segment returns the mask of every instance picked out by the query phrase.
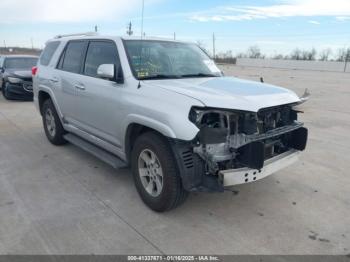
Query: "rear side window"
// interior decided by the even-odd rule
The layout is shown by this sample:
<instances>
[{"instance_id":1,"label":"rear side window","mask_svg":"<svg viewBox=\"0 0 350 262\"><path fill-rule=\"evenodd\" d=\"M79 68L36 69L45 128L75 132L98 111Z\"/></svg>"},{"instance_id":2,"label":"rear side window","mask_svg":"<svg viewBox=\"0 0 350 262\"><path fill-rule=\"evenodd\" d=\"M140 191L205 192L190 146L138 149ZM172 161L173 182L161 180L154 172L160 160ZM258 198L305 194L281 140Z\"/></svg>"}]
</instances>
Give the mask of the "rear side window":
<instances>
[{"instance_id":1,"label":"rear side window","mask_svg":"<svg viewBox=\"0 0 350 262\"><path fill-rule=\"evenodd\" d=\"M84 74L89 76L96 77L97 77L97 70L100 65L105 64L110 64L119 65L119 61L117 49L116 45L114 43L105 41L91 41L88 48L85 64L84 70Z\"/></svg>"},{"instance_id":2,"label":"rear side window","mask_svg":"<svg viewBox=\"0 0 350 262\"><path fill-rule=\"evenodd\" d=\"M80 71L85 52L86 42L84 41L71 41L73 42L69 42L67 46L64 54L61 58L59 65L59 68L65 71L66 71L74 73L80 73Z\"/></svg>"},{"instance_id":3,"label":"rear side window","mask_svg":"<svg viewBox=\"0 0 350 262\"><path fill-rule=\"evenodd\" d=\"M40 57L40 64L46 66L48 65L54 53L58 47L60 42L56 41L52 42L50 42L48 43L43 51L42 55Z\"/></svg>"}]
</instances>

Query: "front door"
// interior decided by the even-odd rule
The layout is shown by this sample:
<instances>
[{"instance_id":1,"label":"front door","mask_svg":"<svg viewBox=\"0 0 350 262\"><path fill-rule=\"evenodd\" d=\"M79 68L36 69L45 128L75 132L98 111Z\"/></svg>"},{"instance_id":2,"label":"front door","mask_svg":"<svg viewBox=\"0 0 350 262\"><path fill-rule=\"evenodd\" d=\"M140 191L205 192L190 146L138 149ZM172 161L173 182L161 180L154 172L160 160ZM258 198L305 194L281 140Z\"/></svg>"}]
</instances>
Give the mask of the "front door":
<instances>
[{"instance_id":1,"label":"front door","mask_svg":"<svg viewBox=\"0 0 350 262\"><path fill-rule=\"evenodd\" d=\"M81 128L90 133L109 142L118 147L120 147L119 131L121 115L121 101L123 93L123 85L116 83L115 79L102 79L98 77L97 72L98 67L103 64L113 64L119 67L120 63L116 44L112 41L104 40L91 40L88 45L86 55L85 62L82 69L82 73L79 75L77 83L79 85L76 90L77 94L76 106L78 107L77 116Z\"/></svg>"}]
</instances>

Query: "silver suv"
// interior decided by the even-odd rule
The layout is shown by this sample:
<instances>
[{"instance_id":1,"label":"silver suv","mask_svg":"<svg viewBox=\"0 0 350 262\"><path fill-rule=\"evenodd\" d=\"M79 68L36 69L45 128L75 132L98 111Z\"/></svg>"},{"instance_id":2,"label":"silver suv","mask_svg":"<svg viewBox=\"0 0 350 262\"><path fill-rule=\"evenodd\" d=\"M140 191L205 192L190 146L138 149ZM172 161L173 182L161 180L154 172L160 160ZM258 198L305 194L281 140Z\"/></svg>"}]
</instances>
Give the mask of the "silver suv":
<instances>
[{"instance_id":1,"label":"silver suv","mask_svg":"<svg viewBox=\"0 0 350 262\"><path fill-rule=\"evenodd\" d=\"M294 107L302 102L296 94L286 89L262 83L243 80L231 77L225 77L208 55L195 44L168 40L113 37L86 34L82 35L58 36L48 42L33 73L35 103L42 116L45 133L50 142L55 145L61 145L69 141L117 168L131 166L137 190L145 204L155 211L165 211L173 208L184 202L190 191L223 192L225 187L256 181L273 173L294 162L305 148L307 139L307 130L297 119L297 111Z\"/></svg>"}]
</instances>

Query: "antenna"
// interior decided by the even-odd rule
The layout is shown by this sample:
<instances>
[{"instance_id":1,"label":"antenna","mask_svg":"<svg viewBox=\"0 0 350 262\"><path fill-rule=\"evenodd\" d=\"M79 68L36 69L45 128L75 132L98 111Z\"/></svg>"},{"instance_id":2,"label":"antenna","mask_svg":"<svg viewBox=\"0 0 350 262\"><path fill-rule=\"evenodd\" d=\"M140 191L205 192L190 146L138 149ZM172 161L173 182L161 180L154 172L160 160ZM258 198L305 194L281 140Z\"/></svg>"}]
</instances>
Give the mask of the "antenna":
<instances>
[{"instance_id":1,"label":"antenna","mask_svg":"<svg viewBox=\"0 0 350 262\"><path fill-rule=\"evenodd\" d=\"M215 55L216 57L215 50L215 45L216 37L215 39L215 34L214 32L212 37L213 39L213 60L215 60Z\"/></svg>"},{"instance_id":2,"label":"antenna","mask_svg":"<svg viewBox=\"0 0 350 262\"><path fill-rule=\"evenodd\" d=\"M143 33L144 35L143 29L144 15L144 0L142 0L142 7L141 22L141 41L143 38Z\"/></svg>"},{"instance_id":3,"label":"antenna","mask_svg":"<svg viewBox=\"0 0 350 262\"><path fill-rule=\"evenodd\" d=\"M142 0L142 6L141 23L141 35L140 52L140 67L142 67L142 56L143 40L144 34L143 30L144 14L144 0ZM138 87L138 90L141 86L141 81L139 81L137 89Z\"/></svg>"}]
</instances>

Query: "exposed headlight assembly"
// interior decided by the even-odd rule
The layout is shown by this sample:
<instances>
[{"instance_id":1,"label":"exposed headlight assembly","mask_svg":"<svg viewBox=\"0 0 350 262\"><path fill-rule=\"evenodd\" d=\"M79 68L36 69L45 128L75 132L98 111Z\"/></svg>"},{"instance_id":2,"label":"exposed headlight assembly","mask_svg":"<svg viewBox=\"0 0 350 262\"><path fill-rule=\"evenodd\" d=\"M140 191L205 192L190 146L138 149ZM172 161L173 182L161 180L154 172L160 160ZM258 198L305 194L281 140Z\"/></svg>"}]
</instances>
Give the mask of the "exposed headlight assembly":
<instances>
[{"instance_id":1,"label":"exposed headlight assembly","mask_svg":"<svg viewBox=\"0 0 350 262\"><path fill-rule=\"evenodd\" d=\"M257 132L257 127L256 114L252 112L241 111L235 110L230 110L210 108L203 108L193 107L189 114L189 120L193 123L200 129L199 136L200 141L204 144L214 144L226 142L229 139L230 135L236 134L240 132L248 134Z\"/></svg>"}]
</instances>

